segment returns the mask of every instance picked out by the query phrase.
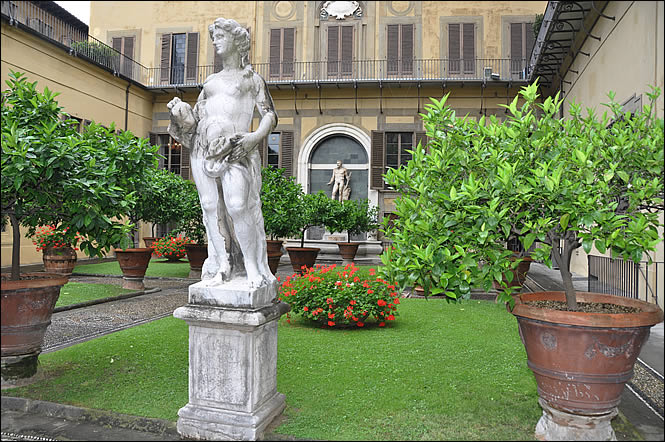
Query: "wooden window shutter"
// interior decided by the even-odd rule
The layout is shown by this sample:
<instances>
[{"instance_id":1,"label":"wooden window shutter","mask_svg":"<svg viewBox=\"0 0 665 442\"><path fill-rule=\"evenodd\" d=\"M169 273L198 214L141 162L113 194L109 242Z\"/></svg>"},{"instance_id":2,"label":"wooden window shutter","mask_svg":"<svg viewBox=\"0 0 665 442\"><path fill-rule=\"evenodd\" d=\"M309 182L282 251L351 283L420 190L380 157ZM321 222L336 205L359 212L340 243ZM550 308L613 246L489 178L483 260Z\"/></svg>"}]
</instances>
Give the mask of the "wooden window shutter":
<instances>
[{"instance_id":1,"label":"wooden window shutter","mask_svg":"<svg viewBox=\"0 0 665 442\"><path fill-rule=\"evenodd\" d=\"M186 81L197 81L197 76L198 52L199 34L197 33L188 33L187 36L186 63Z\"/></svg>"},{"instance_id":2,"label":"wooden window shutter","mask_svg":"<svg viewBox=\"0 0 665 442\"><path fill-rule=\"evenodd\" d=\"M167 34L163 34L161 40L161 52L160 75L160 81L163 83L169 83L170 74L171 38L171 34L169 33Z\"/></svg>"},{"instance_id":3,"label":"wooden window shutter","mask_svg":"<svg viewBox=\"0 0 665 442\"><path fill-rule=\"evenodd\" d=\"M383 189L384 187L383 173L384 169L384 131L372 131L371 136L371 164L370 169L371 173L370 182L372 189Z\"/></svg>"},{"instance_id":4,"label":"wooden window shutter","mask_svg":"<svg viewBox=\"0 0 665 442\"><path fill-rule=\"evenodd\" d=\"M476 62L475 57L475 25L472 23L464 23L462 31L462 56L464 60L464 74L471 74L475 73L475 66Z\"/></svg>"},{"instance_id":5,"label":"wooden window shutter","mask_svg":"<svg viewBox=\"0 0 665 442\"><path fill-rule=\"evenodd\" d=\"M449 69L450 73L460 73L461 68L460 67L461 44L460 37L460 24L455 23L451 23L448 28L449 34L448 44Z\"/></svg>"},{"instance_id":6,"label":"wooden window shutter","mask_svg":"<svg viewBox=\"0 0 665 442\"><path fill-rule=\"evenodd\" d=\"M182 145L181 150L181 165L180 174L182 178L186 179L190 179L190 168L191 170L190 161L190 149Z\"/></svg>"},{"instance_id":7,"label":"wooden window shutter","mask_svg":"<svg viewBox=\"0 0 665 442\"><path fill-rule=\"evenodd\" d=\"M118 52L118 55L114 55L113 62L113 69L117 72L121 71L120 70L121 58L122 58L119 54L123 53L122 52L122 38L120 37L116 37L112 38L112 46L114 50Z\"/></svg>"},{"instance_id":8,"label":"wooden window shutter","mask_svg":"<svg viewBox=\"0 0 665 442\"><path fill-rule=\"evenodd\" d=\"M293 161L294 139L294 133L291 131L282 131L280 138L280 156L279 154L280 167L284 169L285 176L293 176Z\"/></svg>"},{"instance_id":9,"label":"wooden window shutter","mask_svg":"<svg viewBox=\"0 0 665 442\"><path fill-rule=\"evenodd\" d=\"M339 26L329 26L328 29L328 60L327 64L328 68L328 74L333 75L337 74L338 70L339 53Z\"/></svg>"},{"instance_id":10,"label":"wooden window shutter","mask_svg":"<svg viewBox=\"0 0 665 442\"><path fill-rule=\"evenodd\" d=\"M280 76L281 48L281 39L282 29L272 29L270 33L270 53L269 55L270 69L269 69L271 77Z\"/></svg>"},{"instance_id":11,"label":"wooden window shutter","mask_svg":"<svg viewBox=\"0 0 665 442\"><path fill-rule=\"evenodd\" d=\"M387 58L387 73L394 74L398 72L399 68L399 25L387 25L387 50L386 54Z\"/></svg>"},{"instance_id":12,"label":"wooden window shutter","mask_svg":"<svg viewBox=\"0 0 665 442\"><path fill-rule=\"evenodd\" d=\"M341 54L340 59L341 61L340 66L342 73L346 74L350 74L352 72L353 52L353 33L354 31L353 26L341 26L341 37L340 52Z\"/></svg>"},{"instance_id":13,"label":"wooden window shutter","mask_svg":"<svg viewBox=\"0 0 665 442\"><path fill-rule=\"evenodd\" d=\"M528 64L535 42L535 37L533 29L533 23L524 23L524 29L526 48L525 56L526 60L526 64Z\"/></svg>"},{"instance_id":14,"label":"wooden window shutter","mask_svg":"<svg viewBox=\"0 0 665 442\"><path fill-rule=\"evenodd\" d=\"M295 52L295 28L285 28L283 31L283 38L282 61L283 64L282 71L283 74L288 76L293 75L294 70Z\"/></svg>"},{"instance_id":15,"label":"wooden window shutter","mask_svg":"<svg viewBox=\"0 0 665 442\"><path fill-rule=\"evenodd\" d=\"M521 59L523 55L522 37L523 31L523 23L510 23L510 33L511 69L511 73L519 73L521 70Z\"/></svg>"},{"instance_id":16,"label":"wooden window shutter","mask_svg":"<svg viewBox=\"0 0 665 442\"><path fill-rule=\"evenodd\" d=\"M130 37L124 37L123 51L122 52L125 57L121 57L123 65L122 70L123 74L129 77L132 77L132 73L133 67L132 61L134 57L134 36Z\"/></svg>"},{"instance_id":17,"label":"wooden window shutter","mask_svg":"<svg viewBox=\"0 0 665 442\"><path fill-rule=\"evenodd\" d=\"M414 24L405 24L401 26L401 51L402 69L402 73L406 73L409 74L413 72L414 44Z\"/></svg>"}]
</instances>

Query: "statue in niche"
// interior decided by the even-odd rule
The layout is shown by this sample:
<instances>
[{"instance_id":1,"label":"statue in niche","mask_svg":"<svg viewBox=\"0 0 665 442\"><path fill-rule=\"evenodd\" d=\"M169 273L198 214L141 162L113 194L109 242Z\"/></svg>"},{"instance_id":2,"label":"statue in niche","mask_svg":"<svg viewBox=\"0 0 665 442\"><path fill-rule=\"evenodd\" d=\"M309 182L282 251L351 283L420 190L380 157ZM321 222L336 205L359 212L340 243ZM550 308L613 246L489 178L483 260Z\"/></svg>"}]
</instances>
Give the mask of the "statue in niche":
<instances>
[{"instance_id":1,"label":"statue in niche","mask_svg":"<svg viewBox=\"0 0 665 442\"><path fill-rule=\"evenodd\" d=\"M199 194L208 241L208 256L202 268L202 280L209 280L209 285L218 285L230 280L246 279L250 289L273 283L275 279L268 266L264 225L260 201L261 179L261 164L259 146L275 127L278 119L271 96L263 78L253 71L248 59L250 41L249 32L232 19L217 18L208 30L216 52L223 58L223 69L210 75L205 81L194 108L176 97L167 104L170 114L169 134L190 149L191 172ZM261 117L258 127L253 133L250 129L255 107Z\"/></svg>"},{"instance_id":2,"label":"statue in niche","mask_svg":"<svg viewBox=\"0 0 665 442\"><path fill-rule=\"evenodd\" d=\"M333 185L331 196L332 200L337 199L340 201L348 200L351 192L350 184L351 172L344 168L341 160L338 160L335 169L333 169L331 180L326 184Z\"/></svg>"}]
</instances>

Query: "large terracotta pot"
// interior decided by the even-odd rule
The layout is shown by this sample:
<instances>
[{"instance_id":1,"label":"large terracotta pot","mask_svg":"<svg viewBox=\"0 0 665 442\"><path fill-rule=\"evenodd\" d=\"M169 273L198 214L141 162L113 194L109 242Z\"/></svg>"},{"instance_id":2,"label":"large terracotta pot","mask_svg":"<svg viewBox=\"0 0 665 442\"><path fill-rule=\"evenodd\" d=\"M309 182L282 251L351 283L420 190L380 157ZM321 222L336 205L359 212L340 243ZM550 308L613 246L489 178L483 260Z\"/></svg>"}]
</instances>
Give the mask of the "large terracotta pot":
<instances>
[{"instance_id":1,"label":"large terracotta pot","mask_svg":"<svg viewBox=\"0 0 665 442\"><path fill-rule=\"evenodd\" d=\"M144 237L143 239L146 247L152 247L153 243L161 239L161 237Z\"/></svg>"},{"instance_id":2,"label":"large terracotta pot","mask_svg":"<svg viewBox=\"0 0 665 442\"><path fill-rule=\"evenodd\" d=\"M340 254L343 259L343 265L349 264L349 263L353 262L359 247L359 243L349 242L339 242L337 243L339 250Z\"/></svg>"},{"instance_id":3,"label":"large terracotta pot","mask_svg":"<svg viewBox=\"0 0 665 442\"><path fill-rule=\"evenodd\" d=\"M184 246L187 252L187 257L189 262L190 268L189 278L200 278L203 264L205 260L208 256L208 248L207 244L185 244Z\"/></svg>"},{"instance_id":4,"label":"large terracotta pot","mask_svg":"<svg viewBox=\"0 0 665 442\"><path fill-rule=\"evenodd\" d=\"M273 275L276 275L279 264L282 254L282 252L268 252L268 264L271 271Z\"/></svg>"},{"instance_id":5,"label":"large terracotta pot","mask_svg":"<svg viewBox=\"0 0 665 442\"><path fill-rule=\"evenodd\" d=\"M118 262L123 274L123 288L137 290L145 290L144 277L154 249L152 248L132 248L128 249L114 249Z\"/></svg>"},{"instance_id":6,"label":"large terracotta pot","mask_svg":"<svg viewBox=\"0 0 665 442\"><path fill-rule=\"evenodd\" d=\"M292 267L294 271L300 274L304 274L306 270L302 267L310 268L314 266L318 254L321 248L295 247L287 247L286 249L289 255Z\"/></svg>"},{"instance_id":7,"label":"large terracotta pot","mask_svg":"<svg viewBox=\"0 0 665 442\"><path fill-rule=\"evenodd\" d=\"M61 274L45 273L23 273L20 280L10 281L10 274L2 274L1 289L1 331L2 387L25 385L35 380L38 363L38 356L41 352L46 329L50 325L52 313L59 296L61 287L68 282L67 276Z\"/></svg>"},{"instance_id":8,"label":"large terracotta pot","mask_svg":"<svg viewBox=\"0 0 665 442\"><path fill-rule=\"evenodd\" d=\"M607 303L639 308L639 313L608 314L560 311L529 306L526 302L540 300L555 300L565 302L565 292L537 292L514 296L516 303L512 313L517 319L521 338L526 349L529 367L536 377L543 414L536 428L536 437L542 440L609 440L615 436L610 423L611 419L615 415L625 383L632 378L634 364L642 345L649 336L650 327L663 320L663 311L656 305L633 299L601 294L577 292L577 301Z\"/></svg>"},{"instance_id":9,"label":"large terracotta pot","mask_svg":"<svg viewBox=\"0 0 665 442\"><path fill-rule=\"evenodd\" d=\"M282 249L283 241L279 240L266 240L267 248L267 252L268 254L273 253L280 253L280 257L282 253Z\"/></svg>"},{"instance_id":10,"label":"large terracotta pot","mask_svg":"<svg viewBox=\"0 0 665 442\"><path fill-rule=\"evenodd\" d=\"M67 276L71 275L76 265L77 259L77 254L73 247L65 247L57 248L49 247L43 250L43 256L42 256L44 267L44 271L47 273L55 273L62 274Z\"/></svg>"}]
</instances>

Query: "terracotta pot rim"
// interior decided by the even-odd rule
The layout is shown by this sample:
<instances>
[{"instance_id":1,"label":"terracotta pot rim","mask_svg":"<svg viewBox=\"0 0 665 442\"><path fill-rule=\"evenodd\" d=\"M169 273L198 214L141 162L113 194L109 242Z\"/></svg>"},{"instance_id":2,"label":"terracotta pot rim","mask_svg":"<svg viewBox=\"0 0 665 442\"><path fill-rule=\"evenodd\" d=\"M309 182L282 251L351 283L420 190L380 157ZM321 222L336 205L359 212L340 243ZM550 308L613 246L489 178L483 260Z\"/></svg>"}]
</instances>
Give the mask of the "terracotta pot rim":
<instances>
[{"instance_id":1,"label":"terracotta pot rim","mask_svg":"<svg viewBox=\"0 0 665 442\"><path fill-rule=\"evenodd\" d=\"M21 275L30 276L40 276L40 279L20 280L2 280L1 285L1 290L15 290L29 288L36 288L56 286L61 286L67 283L69 279L66 275L56 273L40 272L31 272L27 273L21 273ZM9 273L4 273L1 275L9 275Z\"/></svg>"},{"instance_id":2,"label":"terracotta pot rim","mask_svg":"<svg viewBox=\"0 0 665 442\"><path fill-rule=\"evenodd\" d=\"M348 246L358 246L361 244L358 242L338 242L335 244L339 245Z\"/></svg>"},{"instance_id":3,"label":"terracotta pot rim","mask_svg":"<svg viewBox=\"0 0 665 442\"><path fill-rule=\"evenodd\" d=\"M152 247L145 247L143 248L133 248L121 249L115 248L114 250L116 253L121 252L146 252L150 251L150 253L154 253L154 248Z\"/></svg>"},{"instance_id":4,"label":"terracotta pot rim","mask_svg":"<svg viewBox=\"0 0 665 442\"><path fill-rule=\"evenodd\" d=\"M185 248L190 247L207 247L208 244L206 243L202 244L194 243L187 243L189 244L184 244L184 246Z\"/></svg>"},{"instance_id":5,"label":"terracotta pot rim","mask_svg":"<svg viewBox=\"0 0 665 442\"><path fill-rule=\"evenodd\" d=\"M511 313L516 316L547 322L578 326L628 328L656 325L663 320L663 311L657 305L635 299L606 294L587 292L577 292L577 302L599 302L634 307L642 310L637 313L623 313L619 314L601 313L571 312L539 308L528 306L523 303L528 301L547 300L565 301L565 291L549 291L547 292L537 292L514 295L515 305Z\"/></svg>"},{"instance_id":6,"label":"terracotta pot rim","mask_svg":"<svg viewBox=\"0 0 665 442\"><path fill-rule=\"evenodd\" d=\"M317 252L321 250L320 248L312 247L286 247L287 252L288 251L290 250L297 251L317 251Z\"/></svg>"}]
</instances>

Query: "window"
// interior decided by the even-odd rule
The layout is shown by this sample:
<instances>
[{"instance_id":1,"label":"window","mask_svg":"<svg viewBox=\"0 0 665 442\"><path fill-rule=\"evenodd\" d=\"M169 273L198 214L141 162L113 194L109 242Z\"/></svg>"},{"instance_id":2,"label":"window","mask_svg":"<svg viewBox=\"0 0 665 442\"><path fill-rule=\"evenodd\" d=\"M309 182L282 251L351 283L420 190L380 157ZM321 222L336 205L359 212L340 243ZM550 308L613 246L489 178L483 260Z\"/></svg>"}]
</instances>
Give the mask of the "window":
<instances>
[{"instance_id":1,"label":"window","mask_svg":"<svg viewBox=\"0 0 665 442\"><path fill-rule=\"evenodd\" d=\"M270 61L270 77L289 77L293 76L294 70L295 48L295 28L280 28L270 30L270 53L269 57Z\"/></svg>"},{"instance_id":2,"label":"window","mask_svg":"<svg viewBox=\"0 0 665 442\"><path fill-rule=\"evenodd\" d=\"M166 169L189 180L189 154L188 150L175 140L168 134L154 134L150 133L150 144L160 146L160 150L159 152L164 158L159 160L159 167Z\"/></svg>"},{"instance_id":3,"label":"window","mask_svg":"<svg viewBox=\"0 0 665 442\"><path fill-rule=\"evenodd\" d=\"M115 66L115 69L124 75L132 78L132 73L134 54L134 50L135 36L129 36L127 37L116 37L112 38L112 45L113 49L123 55L119 57Z\"/></svg>"},{"instance_id":4,"label":"window","mask_svg":"<svg viewBox=\"0 0 665 442\"><path fill-rule=\"evenodd\" d=\"M387 25L387 73L392 75L409 74L413 74L414 42L414 24Z\"/></svg>"},{"instance_id":5,"label":"window","mask_svg":"<svg viewBox=\"0 0 665 442\"><path fill-rule=\"evenodd\" d=\"M293 155L294 136L292 131L282 131L280 132L272 132L268 137L263 149L262 162L263 165L283 168L286 176L293 176L293 163L292 159Z\"/></svg>"},{"instance_id":6,"label":"window","mask_svg":"<svg viewBox=\"0 0 665 442\"><path fill-rule=\"evenodd\" d=\"M328 26L327 52L328 56L327 67L328 76L350 76L352 72L353 54L354 30L353 26L348 25L346 26Z\"/></svg>"},{"instance_id":7,"label":"window","mask_svg":"<svg viewBox=\"0 0 665 442\"><path fill-rule=\"evenodd\" d=\"M385 185L382 175L390 168L396 168L407 163L411 159L411 155L408 151L414 149L419 143L423 146L427 144L427 140L425 132L394 132L372 131L372 147L370 171L371 171L370 178L371 187L375 189L383 189Z\"/></svg>"},{"instance_id":8,"label":"window","mask_svg":"<svg viewBox=\"0 0 665 442\"><path fill-rule=\"evenodd\" d=\"M510 58L511 74L512 78L525 79L526 77L525 69L527 65L534 45L535 39L533 28L533 23L510 23Z\"/></svg>"},{"instance_id":9,"label":"window","mask_svg":"<svg viewBox=\"0 0 665 442\"><path fill-rule=\"evenodd\" d=\"M199 33L169 33L162 35L161 60L161 65L160 80L162 84L181 84L187 82L194 82L198 81L198 55Z\"/></svg>"},{"instance_id":10,"label":"window","mask_svg":"<svg viewBox=\"0 0 665 442\"><path fill-rule=\"evenodd\" d=\"M474 23L450 23L448 26L448 56L449 60L448 65L450 74L475 74L475 66L476 62L475 57L475 27Z\"/></svg>"}]
</instances>

